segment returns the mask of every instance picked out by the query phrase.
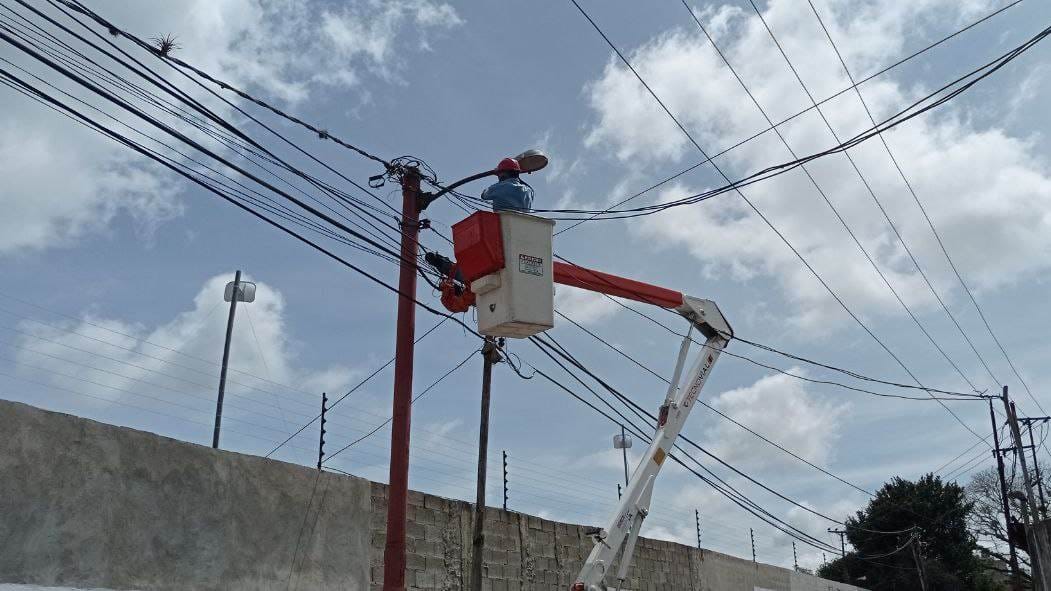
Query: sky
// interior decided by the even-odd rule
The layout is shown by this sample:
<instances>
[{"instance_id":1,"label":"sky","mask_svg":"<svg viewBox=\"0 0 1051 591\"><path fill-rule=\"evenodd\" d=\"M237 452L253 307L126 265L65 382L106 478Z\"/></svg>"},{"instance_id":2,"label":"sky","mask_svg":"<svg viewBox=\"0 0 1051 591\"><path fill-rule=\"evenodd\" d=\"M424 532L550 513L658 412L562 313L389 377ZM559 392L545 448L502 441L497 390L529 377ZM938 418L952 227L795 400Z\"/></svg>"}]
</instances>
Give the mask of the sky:
<instances>
[{"instance_id":1,"label":"sky","mask_svg":"<svg viewBox=\"0 0 1051 591\"><path fill-rule=\"evenodd\" d=\"M105 0L89 3L96 12L142 38L176 35L175 56L384 159L411 153L448 181L491 168L501 158L535 146L550 154L551 165L528 177L538 209L604 208L702 159L699 149L713 154L813 104L852 84L809 4L798 0L758 2L762 20L748 2L687 3L580 0L581 4L691 135L690 142L570 1L532 4L525 11L495 2L190 0L128 3ZM555 236L554 251L573 262L715 300L740 337L881 379L965 392L1009 388L1023 415L1038 416L1051 403L1046 273L1051 265L1051 183L1048 46L1040 44L955 100L854 149L815 161L807 167L714 199L640 218L588 222ZM221 447L263 456L316 415L322 391L334 400L392 359L396 302L393 294L160 167L10 90L0 86L0 329L0 397L208 445L228 310L221 291L237 269L258 286L256 302L237 307ZM936 401L886 398L804 381L724 355L700 396L707 404L808 461L870 492L892 477L915 478L932 470L961 482L991 461L981 438L990 434L988 407L975 401ZM501 504L502 451L508 452L509 509L591 525L607 521L624 468L610 438L620 429L539 377L526 380L501 363L494 372L488 502ZM813 111L714 160L731 178L834 145L935 89L1027 40L1051 20L1051 5L1025 0L979 26L862 85L829 101ZM415 393L460 365L414 404L410 485L418 490L473 499L481 364L477 338L448 321L416 345ZM861 79L1004 5L994 0L813 0L854 79ZM753 528L759 561L791 566L791 539L746 513L677 465L662 472L643 534L696 544L694 510L699 511L703 546L747 558ZM717 457L803 506L839 521L865 505L867 495L792 457L703 406L696 409L683 432ZM602 296L558 287L556 308L663 377L672 374L678 337ZM654 413L664 396L664 382L561 319L550 333L599 375ZM401 201L392 183L365 195L122 39L115 41L300 167L388 212ZM330 411L326 449L329 454L380 426L390 415L392 374L387 367ZM360 185L382 169L372 162L229 93L222 95ZM787 502L702 455L699 460L773 514L830 544L835 523ZM390 428L382 428L326 465L385 482ZM727 350L812 379L892 391L735 341ZM723 183L714 168L703 165L639 199L640 204L670 201ZM4 43L0 67L21 67L115 116L120 112ZM429 207L423 245L452 255L442 235L466 213L443 199ZM590 397L528 342L508 344L525 377L534 365ZM272 455L281 461L316 464L318 432L314 424ZM392 263L344 246L338 252L390 284L398 278ZM752 202L841 299L840 304L747 203ZM821 550L797 543L799 565L814 568L822 562ZM1019 374L1008 364L960 281L965 282ZM20 18L41 19L5 4L0 19L8 27ZM417 335L441 320L419 309ZM438 307L438 295L421 282L420 300ZM682 331L686 323L662 312L646 311ZM46 2L33 3L47 14L78 28ZM643 444L637 440L628 459L637 463Z\"/></svg>"}]
</instances>

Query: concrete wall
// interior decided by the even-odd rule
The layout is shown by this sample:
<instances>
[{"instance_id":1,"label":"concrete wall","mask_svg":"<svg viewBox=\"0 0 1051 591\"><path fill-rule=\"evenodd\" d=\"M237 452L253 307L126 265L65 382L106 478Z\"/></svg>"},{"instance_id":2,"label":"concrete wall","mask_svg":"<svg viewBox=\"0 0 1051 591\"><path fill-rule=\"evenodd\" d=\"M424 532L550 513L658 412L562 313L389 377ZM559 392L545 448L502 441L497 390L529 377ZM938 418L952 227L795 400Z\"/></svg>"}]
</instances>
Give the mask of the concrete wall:
<instances>
[{"instance_id":1,"label":"concrete wall","mask_svg":"<svg viewBox=\"0 0 1051 591\"><path fill-rule=\"evenodd\" d=\"M302 589L368 590L368 559L370 492L368 481L319 473L297 466L213 449L8 402L0 402L0 582L124 589L178 590L193 589L235 590L286 589L295 553L295 572ZM297 533L304 524L313 531L296 554Z\"/></svg>"},{"instance_id":2,"label":"concrete wall","mask_svg":"<svg viewBox=\"0 0 1051 591\"><path fill-rule=\"evenodd\" d=\"M355 590L381 589L387 486L265 459L221 451L0 400L0 583L150 590L199 589L214 590L283 589L291 588ZM550 521L519 513L488 509L486 529L485 588L493 591L567 589L592 545L581 526ZM752 591L852 591L856 588L770 566L668 542L640 539L630 574L630 590ZM472 507L469 503L412 492L409 499L408 582L410 589L464 590L470 572Z\"/></svg>"}]
</instances>

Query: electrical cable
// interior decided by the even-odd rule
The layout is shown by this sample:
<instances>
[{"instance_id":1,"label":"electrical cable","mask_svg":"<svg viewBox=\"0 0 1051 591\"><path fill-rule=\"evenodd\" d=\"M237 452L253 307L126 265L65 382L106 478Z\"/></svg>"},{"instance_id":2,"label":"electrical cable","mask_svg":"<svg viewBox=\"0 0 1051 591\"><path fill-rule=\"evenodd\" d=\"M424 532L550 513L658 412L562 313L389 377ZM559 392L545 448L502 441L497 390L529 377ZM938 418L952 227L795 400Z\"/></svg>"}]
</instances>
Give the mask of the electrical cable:
<instances>
[{"instance_id":1,"label":"electrical cable","mask_svg":"<svg viewBox=\"0 0 1051 591\"><path fill-rule=\"evenodd\" d=\"M443 381L447 377L467 363L480 349L476 349L471 351L463 360L443 374L422 391L414 396L410 401L410 405L414 403ZM349 443L332 454L327 456L323 463L329 461L354 445L366 439L378 431L393 420L392 416L385 421L364 435Z\"/></svg>"},{"instance_id":2,"label":"electrical cable","mask_svg":"<svg viewBox=\"0 0 1051 591\"><path fill-rule=\"evenodd\" d=\"M948 252L941 237L912 185L892 151L881 131L878 135L889 157L928 224L941 250L961 285L964 289L986 327L990 335L996 343L1013 372L1022 384L1031 400L1037 405L1041 412L1045 412L1011 360L1004 347L993 331L985 315L974 296ZM853 82L853 76L830 32L811 0L807 0L813 12L849 79ZM875 124L874 116L859 89L855 85L854 89L869 119Z\"/></svg>"},{"instance_id":3,"label":"electrical cable","mask_svg":"<svg viewBox=\"0 0 1051 591\"><path fill-rule=\"evenodd\" d=\"M868 251L810 171L805 165L801 165L800 169L835 216L854 243L900 305L928 340L964 381L977 393L977 388L935 339L913 311L906 303ZM706 28L686 0L681 0L682 4L717 54L736 80L767 123L773 128L773 122L766 110L762 106ZM908 249L868 182L862 174L848 151L844 151L843 155L847 158L877 204L904 247ZM791 157L798 159L798 155L780 130L775 128L775 133ZM750 0L757 13L759 12L753 0ZM834 131L833 140L840 142ZM824 118L823 112L818 108L818 112Z\"/></svg>"},{"instance_id":4,"label":"electrical cable","mask_svg":"<svg viewBox=\"0 0 1051 591\"><path fill-rule=\"evenodd\" d=\"M893 63L858 81L859 86L919 56L1004 12L1015 5L1019 4L1024 0L1016 0L984 16ZM573 224L554 233L557 235L566 232L602 214L608 213L614 209L672 181L708 163L711 159L705 159L675 174L649 186L618 202L606 209L595 213L591 217L579 220ZM712 155L712 158L717 158L771 131L774 128L766 128ZM818 102L817 105L822 105L852 90L855 86L845 88ZM777 127L789 122L802 115L807 113L815 107L808 107L777 123Z\"/></svg>"}]
</instances>

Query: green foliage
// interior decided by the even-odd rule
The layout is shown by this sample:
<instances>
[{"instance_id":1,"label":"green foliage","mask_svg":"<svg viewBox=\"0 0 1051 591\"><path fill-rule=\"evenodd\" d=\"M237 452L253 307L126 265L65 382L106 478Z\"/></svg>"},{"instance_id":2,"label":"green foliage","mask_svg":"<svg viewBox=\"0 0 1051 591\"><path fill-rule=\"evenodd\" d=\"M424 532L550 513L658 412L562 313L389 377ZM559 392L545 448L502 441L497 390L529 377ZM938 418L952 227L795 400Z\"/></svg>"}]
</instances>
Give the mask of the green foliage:
<instances>
[{"instance_id":1,"label":"green foliage","mask_svg":"<svg viewBox=\"0 0 1051 591\"><path fill-rule=\"evenodd\" d=\"M931 473L914 482L897 477L882 487L864 510L846 521L847 538L855 551L822 567L818 572L820 576L877 591L921 588L917 561L921 563L927 591L952 591L997 589L988 579L982 576L977 557L975 538L967 528L967 518L973 507L963 488L953 483L945 483Z\"/></svg>"}]
</instances>

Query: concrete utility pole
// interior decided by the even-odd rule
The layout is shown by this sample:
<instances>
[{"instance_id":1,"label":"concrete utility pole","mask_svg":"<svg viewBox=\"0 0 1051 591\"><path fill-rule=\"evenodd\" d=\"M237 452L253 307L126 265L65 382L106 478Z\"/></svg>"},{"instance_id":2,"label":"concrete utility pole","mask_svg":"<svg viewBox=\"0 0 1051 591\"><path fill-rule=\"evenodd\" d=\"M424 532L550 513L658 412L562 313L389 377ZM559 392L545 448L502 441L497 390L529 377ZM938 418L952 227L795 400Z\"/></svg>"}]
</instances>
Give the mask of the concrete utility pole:
<instances>
[{"instance_id":1,"label":"concrete utility pole","mask_svg":"<svg viewBox=\"0 0 1051 591\"><path fill-rule=\"evenodd\" d=\"M325 452L324 453L325 440L327 417L327 393L323 393L320 420L319 449L317 468L318 470L322 470L322 465Z\"/></svg>"},{"instance_id":2,"label":"concrete utility pole","mask_svg":"<svg viewBox=\"0 0 1051 591\"><path fill-rule=\"evenodd\" d=\"M384 591L405 591L405 583L408 474L409 460L415 329L415 306L420 203L420 175L418 169L409 167L403 170L401 177L403 204L401 224L400 271L399 276L393 401L386 537L384 553Z\"/></svg>"},{"instance_id":3,"label":"concrete utility pole","mask_svg":"<svg viewBox=\"0 0 1051 591\"><path fill-rule=\"evenodd\" d=\"M502 503L503 510L508 511L508 456L506 450L503 450L502 455L503 479L503 505Z\"/></svg>"},{"instance_id":4,"label":"concrete utility pole","mask_svg":"<svg viewBox=\"0 0 1051 591\"><path fill-rule=\"evenodd\" d=\"M485 499L486 485L491 379L493 365L502 359L492 337L486 337L482 350L483 362L483 370L477 475L477 484L473 531L473 546L471 572L471 591L482 591L482 575L484 540Z\"/></svg>"},{"instance_id":5,"label":"concrete utility pole","mask_svg":"<svg viewBox=\"0 0 1051 591\"><path fill-rule=\"evenodd\" d=\"M798 572L799 568L798 563L796 545L794 541L792 542L793 556L794 570Z\"/></svg>"},{"instance_id":6,"label":"concrete utility pole","mask_svg":"<svg viewBox=\"0 0 1051 591\"><path fill-rule=\"evenodd\" d=\"M1039 519L1039 514L1028 469L1017 417L1008 396L1008 387L1003 386L1002 398L1010 427L1016 453L1022 472L1025 490L1025 501L1022 505L1023 522L1026 528L1030 546L1031 564L1035 590L1049 591L1047 576L1051 571L1047 562L1046 545L1047 540L1041 534L1041 530L1035 527L1035 520ZM1029 520L1031 514L1034 521Z\"/></svg>"},{"instance_id":7,"label":"concrete utility pole","mask_svg":"<svg viewBox=\"0 0 1051 591\"><path fill-rule=\"evenodd\" d=\"M230 351L233 327L240 286L241 270L236 270L235 275L226 330L219 385L212 444L212 449L217 449L219 444L222 414Z\"/></svg>"},{"instance_id":8,"label":"concrete utility pole","mask_svg":"<svg viewBox=\"0 0 1051 591\"><path fill-rule=\"evenodd\" d=\"M1012 591L1022 591L1023 587L1016 549L1010 533L1011 521L1010 505L1005 475L1004 464L1001 452L999 438L999 431L991 399L989 399L989 409L992 426L992 431L994 442L994 448L993 453L996 459L1005 521L1005 529L1009 550L1009 562L1011 570Z\"/></svg>"}]
</instances>

